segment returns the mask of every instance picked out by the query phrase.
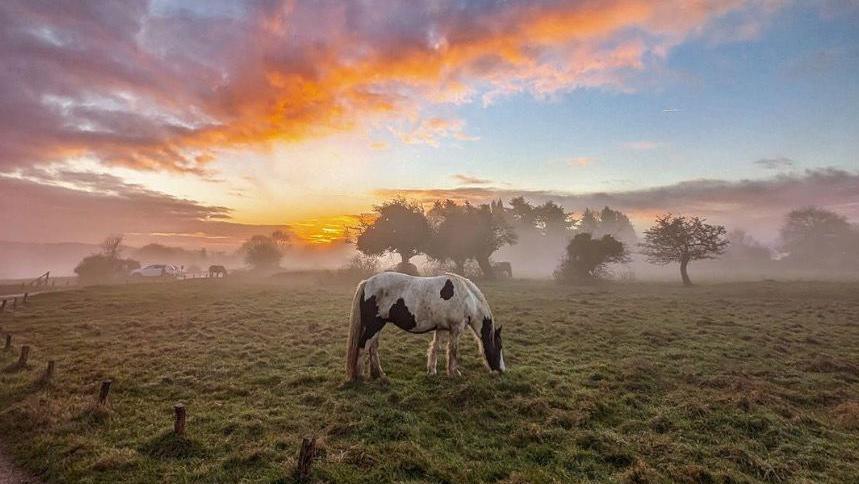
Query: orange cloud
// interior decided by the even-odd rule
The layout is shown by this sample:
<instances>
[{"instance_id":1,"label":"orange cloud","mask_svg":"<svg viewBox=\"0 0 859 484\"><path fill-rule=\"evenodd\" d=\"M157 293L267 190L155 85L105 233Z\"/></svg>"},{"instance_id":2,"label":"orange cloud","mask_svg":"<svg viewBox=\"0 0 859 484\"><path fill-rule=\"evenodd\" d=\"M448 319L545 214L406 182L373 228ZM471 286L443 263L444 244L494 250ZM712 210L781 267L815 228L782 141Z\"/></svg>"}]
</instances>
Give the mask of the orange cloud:
<instances>
[{"instance_id":1,"label":"orange cloud","mask_svg":"<svg viewBox=\"0 0 859 484\"><path fill-rule=\"evenodd\" d=\"M275 141L297 141L409 119L413 128L395 131L403 142L437 145L444 138L471 140L461 121L421 115L435 103L468 102L477 96L487 103L510 92L526 91L541 96L585 85L624 89L626 72L646 68L646 58L658 58L688 35L696 34L727 13L752 11L764 15L772 10L757 8L758 0L728 0L720 2L609 0L598 2L489 2L463 7L453 1L379 4L300 2L253 4L239 17L195 16L186 11L151 13L143 3L132 7L106 6L107 13L80 7L53 9L34 2L11 1L18 28L9 31L17 47L0 51L7 74L0 79L0 103L10 108L0 123L0 164L18 166L83 156L140 170L164 170L205 175L219 148L263 147Z\"/></svg>"}]
</instances>

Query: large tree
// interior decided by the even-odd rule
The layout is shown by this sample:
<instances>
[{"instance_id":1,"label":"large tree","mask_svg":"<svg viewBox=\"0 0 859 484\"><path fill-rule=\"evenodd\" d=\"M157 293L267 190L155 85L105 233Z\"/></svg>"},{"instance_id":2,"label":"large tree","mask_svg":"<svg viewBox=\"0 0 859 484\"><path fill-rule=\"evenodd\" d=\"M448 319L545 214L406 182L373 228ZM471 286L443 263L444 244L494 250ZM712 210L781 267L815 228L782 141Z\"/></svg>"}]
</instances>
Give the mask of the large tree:
<instances>
[{"instance_id":1,"label":"large tree","mask_svg":"<svg viewBox=\"0 0 859 484\"><path fill-rule=\"evenodd\" d=\"M408 264L411 258L425 251L432 235L432 230L426 216L418 203L408 201L403 198L396 198L374 207L375 215L371 220L362 220L356 243L358 250L367 256L380 256L387 252L396 253L400 255L403 265Z\"/></svg>"},{"instance_id":2,"label":"large tree","mask_svg":"<svg viewBox=\"0 0 859 484\"><path fill-rule=\"evenodd\" d=\"M846 264L856 264L855 258L859 244L859 237L856 230L852 227L844 216L831 211L814 207L792 210L787 216L784 225L781 230L782 248L787 254L786 261L797 266L813 267L844 268Z\"/></svg>"},{"instance_id":3,"label":"large tree","mask_svg":"<svg viewBox=\"0 0 859 484\"><path fill-rule=\"evenodd\" d=\"M577 233L589 233L595 238L599 238L605 235L609 235L628 246L634 245L637 241L637 236L633 227L628 217L621 211L605 206L602 210L596 211L589 208L585 209L581 219L578 224L577 229Z\"/></svg>"},{"instance_id":4,"label":"large tree","mask_svg":"<svg viewBox=\"0 0 859 484\"><path fill-rule=\"evenodd\" d=\"M608 264L629 262L624 244L609 235L605 235L600 238L592 238L591 233L579 233L569 243L566 249L566 254L555 274L556 279L566 282L582 282L596 279L604 273Z\"/></svg>"},{"instance_id":5,"label":"large tree","mask_svg":"<svg viewBox=\"0 0 859 484\"><path fill-rule=\"evenodd\" d=\"M688 286L692 284L687 271L688 264L693 260L711 259L723 253L729 243L726 237L726 231L724 226L707 224L704 220L697 217L672 216L670 213L657 218L655 224L644 233L644 242L640 244L641 250L647 257L649 262L659 264L679 263L683 283Z\"/></svg>"},{"instance_id":6,"label":"large tree","mask_svg":"<svg viewBox=\"0 0 859 484\"><path fill-rule=\"evenodd\" d=\"M477 262L484 276L490 278L494 276L490 260L492 254L504 245L516 243L516 234L506 222L503 215L501 204L484 204L476 207L467 202L460 205L451 200L436 201L429 213L434 229L434 236L427 255L437 260L451 260L455 265L458 272L462 274L466 260L472 259Z\"/></svg>"},{"instance_id":7,"label":"large tree","mask_svg":"<svg viewBox=\"0 0 859 484\"><path fill-rule=\"evenodd\" d=\"M257 270L268 270L277 269L283 256L289 240L288 235L282 231L276 231L269 236L263 235L257 235L253 236L244 243L240 249L246 263Z\"/></svg>"},{"instance_id":8,"label":"large tree","mask_svg":"<svg viewBox=\"0 0 859 484\"><path fill-rule=\"evenodd\" d=\"M540 205L533 205L520 196L512 199L510 203L511 207L506 213L516 230L523 233L535 232L542 236L569 236L576 221L572 216L572 212L566 212L564 208L552 201L548 201Z\"/></svg>"}]
</instances>

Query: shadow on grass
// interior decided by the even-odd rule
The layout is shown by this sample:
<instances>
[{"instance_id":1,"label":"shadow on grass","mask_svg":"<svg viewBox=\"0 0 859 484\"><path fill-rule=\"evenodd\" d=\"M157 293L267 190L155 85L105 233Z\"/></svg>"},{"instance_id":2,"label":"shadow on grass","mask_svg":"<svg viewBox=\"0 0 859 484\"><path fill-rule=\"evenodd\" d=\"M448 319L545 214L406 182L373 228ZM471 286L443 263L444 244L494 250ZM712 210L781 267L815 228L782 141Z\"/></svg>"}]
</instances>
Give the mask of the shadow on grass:
<instances>
[{"instance_id":1,"label":"shadow on grass","mask_svg":"<svg viewBox=\"0 0 859 484\"><path fill-rule=\"evenodd\" d=\"M3 369L3 373L15 373L26 370L31 368L30 365L24 364L19 363L21 362L15 362L9 365L8 365Z\"/></svg>"},{"instance_id":2,"label":"shadow on grass","mask_svg":"<svg viewBox=\"0 0 859 484\"><path fill-rule=\"evenodd\" d=\"M198 457L202 457L206 455L205 449L199 441L185 436L181 436L169 431L158 436L148 442L141 447L140 451L152 457L162 459L184 459Z\"/></svg>"}]
</instances>

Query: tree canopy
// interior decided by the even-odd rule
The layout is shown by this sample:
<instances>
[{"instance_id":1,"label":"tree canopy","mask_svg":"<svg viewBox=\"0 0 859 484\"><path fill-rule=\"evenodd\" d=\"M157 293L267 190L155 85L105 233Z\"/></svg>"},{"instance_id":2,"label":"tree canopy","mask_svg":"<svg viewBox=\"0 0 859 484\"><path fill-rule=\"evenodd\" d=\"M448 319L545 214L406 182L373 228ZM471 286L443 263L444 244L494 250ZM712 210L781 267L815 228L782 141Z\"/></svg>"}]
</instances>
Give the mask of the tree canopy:
<instances>
[{"instance_id":1,"label":"tree canopy","mask_svg":"<svg viewBox=\"0 0 859 484\"><path fill-rule=\"evenodd\" d=\"M635 244L638 239L637 235L628 217L621 211L605 206L602 210L596 211L589 208L586 208L576 228L577 233L590 233L595 238L599 238L605 235L610 235L615 239L629 246Z\"/></svg>"},{"instance_id":2,"label":"tree canopy","mask_svg":"<svg viewBox=\"0 0 859 484\"><path fill-rule=\"evenodd\" d=\"M244 260L248 265L257 270L270 270L278 268L289 240L288 235L282 231L276 231L269 236L263 235L254 235L243 244L240 249L244 256Z\"/></svg>"},{"instance_id":3,"label":"tree canopy","mask_svg":"<svg viewBox=\"0 0 859 484\"><path fill-rule=\"evenodd\" d=\"M432 259L452 261L456 266L458 272L463 273L466 260L473 259L478 263L485 277L494 277L490 261L491 255L504 245L516 243L517 235L504 219L501 202L476 206L467 202L461 205L451 200L436 201L429 213L429 218L434 229L434 235L427 253Z\"/></svg>"},{"instance_id":4,"label":"tree canopy","mask_svg":"<svg viewBox=\"0 0 859 484\"><path fill-rule=\"evenodd\" d=\"M520 196L512 199L510 203L509 216L517 231L524 233L531 231L538 232L541 236L569 235L576 222L571 212L567 212L559 205L552 201L548 201L540 205L533 205Z\"/></svg>"},{"instance_id":5,"label":"tree canopy","mask_svg":"<svg viewBox=\"0 0 859 484\"><path fill-rule=\"evenodd\" d=\"M846 217L831 211L814 207L808 207L791 211L787 216L784 225L781 230L782 248L787 254L785 261L795 266L806 266L836 268L843 268L845 264L855 265L859 256L859 232L847 221Z\"/></svg>"},{"instance_id":6,"label":"tree canopy","mask_svg":"<svg viewBox=\"0 0 859 484\"><path fill-rule=\"evenodd\" d=\"M415 202L409 202L402 197L374 206L375 217L371 220L362 220L356 243L358 250L367 256L380 256L387 252L400 254L403 263L407 263L413 257L424 252L432 236L432 230L421 206Z\"/></svg>"},{"instance_id":7,"label":"tree canopy","mask_svg":"<svg viewBox=\"0 0 859 484\"><path fill-rule=\"evenodd\" d=\"M688 263L695 260L711 259L723 253L729 243L726 237L726 230L724 226L707 224L704 220L697 217L672 216L670 213L657 218L655 224L645 232L644 242L640 244L642 253L646 255L649 262L659 264L680 263L681 277L685 285L691 285L687 270Z\"/></svg>"}]
</instances>

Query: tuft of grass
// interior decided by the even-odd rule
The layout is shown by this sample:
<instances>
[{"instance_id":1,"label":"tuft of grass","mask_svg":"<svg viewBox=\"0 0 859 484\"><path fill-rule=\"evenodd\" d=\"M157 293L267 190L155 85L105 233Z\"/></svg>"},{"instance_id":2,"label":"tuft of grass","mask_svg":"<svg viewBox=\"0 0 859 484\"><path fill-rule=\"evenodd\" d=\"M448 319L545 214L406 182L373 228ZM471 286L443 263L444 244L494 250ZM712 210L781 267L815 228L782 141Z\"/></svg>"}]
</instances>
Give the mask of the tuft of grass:
<instances>
[{"instance_id":1,"label":"tuft of grass","mask_svg":"<svg viewBox=\"0 0 859 484\"><path fill-rule=\"evenodd\" d=\"M49 482L235 482L291 482L302 436L316 436L318 449L312 480L336 482L547 482L551 481L692 482L859 481L859 284L800 283L713 285L688 289L673 285L633 283L595 287L564 287L551 282L507 281L481 284L497 319L505 326L505 357L510 370L500 377L488 375L469 337L462 339L462 378L424 375L425 351L431 335L415 336L390 327L384 331L380 352L390 383L344 383L343 356L353 286L337 282L327 285L283 279L264 283L203 280L90 288L41 295L13 316L0 314L3 330L14 334L16 346L31 345L30 366L0 373L0 436L18 463ZM171 433L174 403L185 402L188 414L186 437ZM95 404L100 380L113 379L109 407ZM40 379L47 359L57 360L56 374L49 383ZM17 352L0 353L0 369L16 364Z\"/></svg>"}]
</instances>

